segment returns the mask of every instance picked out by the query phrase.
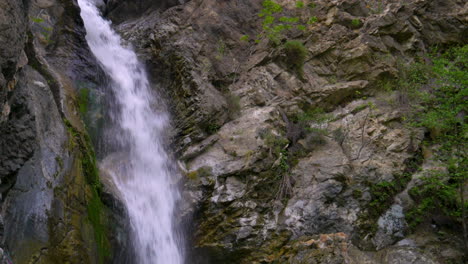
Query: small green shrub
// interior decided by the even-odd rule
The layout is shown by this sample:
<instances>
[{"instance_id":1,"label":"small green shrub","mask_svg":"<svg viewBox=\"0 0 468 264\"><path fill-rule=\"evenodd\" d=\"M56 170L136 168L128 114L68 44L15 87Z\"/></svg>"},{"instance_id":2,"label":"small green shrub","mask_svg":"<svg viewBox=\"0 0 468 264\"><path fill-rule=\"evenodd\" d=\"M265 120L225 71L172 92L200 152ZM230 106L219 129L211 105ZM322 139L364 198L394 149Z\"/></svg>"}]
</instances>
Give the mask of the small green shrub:
<instances>
[{"instance_id":1,"label":"small green shrub","mask_svg":"<svg viewBox=\"0 0 468 264\"><path fill-rule=\"evenodd\" d=\"M361 190L357 189L353 190L352 194L353 198L358 199L360 199L362 197L363 193Z\"/></svg>"},{"instance_id":2,"label":"small green shrub","mask_svg":"<svg viewBox=\"0 0 468 264\"><path fill-rule=\"evenodd\" d=\"M297 115L292 118L293 120L294 121L299 123L308 124L312 122L314 123L321 124L328 122L331 118L331 116L330 115L325 113L324 109L319 107L315 107L315 108L308 109L305 111Z\"/></svg>"},{"instance_id":3,"label":"small green shrub","mask_svg":"<svg viewBox=\"0 0 468 264\"><path fill-rule=\"evenodd\" d=\"M296 4L296 8L304 8L305 5L303 1L297 1Z\"/></svg>"},{"instance_id":4,"label":"small green shrub","mask_svg":"<svg viewBox=\"0 0 468 264\"><path fill-rule=\"evenodd\" d=\"M44 19L43 19L39 17L30 17L31 20L35 23L39 24L45 22Z\"/></svg>"},{"instance_id":5,"label":"small green shrub","mask_svg":"<svg viewBox=\"0 0 468 264\"><path fill-rule=\"evenodd\" d=\"M249 40L249 36L248 35L244 35L240 37L240 41L244 42L248 42Z\"/></svg>"},{"instance_id":6,"label":"small green shrub","mask_svg":"<svg viewBox=\"0 0 468 264\"><path fill-rule=\"evenodd\" d=\"M317 22L318 22L318 18L315 16L311 17L308 21L307 24L313 24Z\"/></svg>"},{"instance_id":7,"label":"small green shrub","mask_svg":"<svg viewBox=\"0 0 468 264\"><path fill-rule=\"evenodd\" d=\"M412 198L416 201L416 205L407 212L406 218L411 228L415 227L424 221L425 217L432 212L438 212L453 218L454 219L460 219L462 216L462 208L463 206L458 198L459 185L462 180L462 173L459 169L458 173L454 173L448 174L440 172L434 171L429 172L426 176L422 178L422 184L412 188L409 192ZM465 210L468 210L468 204L465 200Z\"/></svg>"},{"instance_id":8,"label":"small green shrub","mask_svg":"<svg viewBox=\"0 0 468 264\"><path fill-rule=\"evenodd\" d=\"M287 32L295 29L302 30L306 30L305 21L301 21L301 15L291 16L287 16L282 14L283 10L283 6L271 0L266 0L262 2L263 9L259 12L259 17L263 18L262 25L263 31L257 37L256 43L260 42L260 38L267 37L274 46L278 46L285 37ZM297 8L296 13L298 13L300 9L303 9L304 5L303 1L299 1L295 3Z\"/></svg>"},{"instance_id":9,"label":"small green shrub","mask_svg":"<svg viewBox=\"0 0 468 264\"><path fill-rule=\"evenodd\" d=\"M431 63L415 63L400 67L400 75L399 88L412 96L409 105L411 109L407 116L409 125L428 129L430 136L424 144L438 146L434 156L446 170L442 171L430 171L426 173L419 185L411 189L409 193L415 201L414 206L406 215L411 228L424 221L427 216L436 214L444 216L459 224L466 224L466 214L468 207L463 194L468 178L468 158L466 150L468 146L468 130L466 112L468 108L468 59L468 45L460 47L453 47L440 54L434 54L430 56ZM468 234L464 233L465 239Z\"/></svg>"},{"instance_id":10,"label":"small green shrub","mask_svg":"<svg viewBox=\"0 0 468 264\"><path fill-rule=\"evenodd\" d=\"M295 27L299 30L304 31L307 29L306 26L302 25L298 25Z\"/></svg>"},{"instance_id":11,"label":"small green shrub","mask_svg":"<svg viewBox=\"0 0 468 264\"><path fill-rule=\"evenodd\" d=\"M277 157L281 156L280 155L280 154L289 142L286 138L282 137L283 136L276 135L268 131L261 135L262 139L264 140L267 147L271 149L273 154Z\"/></svg>"},{"instance_id":12,"label":"small green shrub","mask_svg":"<svg viewBox=\"0 0 468 264\"><path fill-rule=\"evenodd\" d=\"M219 125L214 123L209 123L206 129L206 130L209 134L213 134L217 132L220 128L220 126Z\"/></svg>"},{"instance_id":13,"label":"small green shrub","mask_svg":"<svg viewBox=\"0 0 468 264\"><path fill-rule=\"evenodd\" d=\"M278 13L283 11L283 7L279 4L274 1L270 0L264 0L262 3L263 8L260 13L259 16L261 17L270 16L273 14Z\"/></svg>"},{"instance_id":14,"label":"small green shrub","mask_svg":"<svg viewBox=\"0 0 468 264\"><path fill-rule=\"evenodd\" d=\"M286 57L286 62L287 64L291 69L296 71L299 75L301 78L303 75L303 66L305 62L308 53L306 48L305 47L302 43L303 42L292 40L294 41L287 41L284 46L285 53Z\"/></svg>"},{"instance_id":15,"label":"small green shrub","mask_svg":"<svg viewBox=\"0 0 468 264\"><path fill-rule=\"evenodd\" d=\"M51 36L53 29L54 28L48 27L44 25L45 21L43 18L37 17L30 17L31 21L35 24L40 28L40 33L43 37L42 41L47 45L52 43Z\"/></svg>"},{"instance_id":16,"label":"small green shrub","mask_svg":"<svg viewBox=\"0 0 468 264\"><path fill-rule=\"evenodd\" d=\"M301 143L305 151L309 152L318 146L322 145L326 143L326 136L328 136L328 131L321 126L326 123L330 120L330 116L324 112L323 108L313 108L291 117L291 121L288 127L288 132L287 134L288 138L293 145L301 139L304 139L303 143Z\"/></svg>"},{"instance_id":17,"label":"small green shrub","mask_svg":"<svg viewBox=\"0 0 468 264\"><path fill-rule=\"evenodd\" d=\"M357 19L352 19L351 24L352 26L356 28L360 26L361 26L361 22L360 19L356 18Z\"/></svg>"}]
</instances>

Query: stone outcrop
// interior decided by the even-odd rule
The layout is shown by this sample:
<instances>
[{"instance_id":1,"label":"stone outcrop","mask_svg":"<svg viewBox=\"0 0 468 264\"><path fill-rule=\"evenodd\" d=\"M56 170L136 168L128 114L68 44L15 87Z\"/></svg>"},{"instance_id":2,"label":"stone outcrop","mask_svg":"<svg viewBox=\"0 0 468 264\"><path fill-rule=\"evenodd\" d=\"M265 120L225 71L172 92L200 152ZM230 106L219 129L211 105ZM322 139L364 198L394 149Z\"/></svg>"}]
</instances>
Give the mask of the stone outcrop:
<instances>
[{"instance_id":1,"label":"stone outcrop","mask_svg":"<svg viewBox=\"0 0 468 264\"><path fill-rule=\"evenodd\" d=\"M449 243L451 254L431 252L429 244L406 243L409 232L404 214L412 201L400 199L398 193L403 192L414 173L425 161L420 153L425 131L405 126L402 120L407 106L398 91L386 91L385 83L398 77L399 65L425 55L433 45L448 46L467 41L467 5L461 1L308 1L304 1L306 8L295 12L294 1L277 1L285 6L286 15L318 18L303 31L292 31L282 39L296 39L302 42L308 51L302 75L287 66L286 52L280 46L275 48L265 39L254 41L261 30L261 1L234 1L194 0L162 12L158 11L121 24L118 29L136 48L147 63L158 89L163 89L172 108L175 129L173 145L182 162L181 168L186 174L186 211L195 215L194 244L200 254L216 263L314 263L426 263L443 263L445 257L461 264L461 242ZM314 117L307 122L300 122L298 117L317 107L328 113ZM428 238L437 247L446 247L442 239ZM428 232L416 231L415 237L428 237ZM379 192L389 196L379 197Z\"/></svg>"},{"instance_id":2,"label":"stone outcrop","mask_svg":"<svg viewBox=\"0 0 468 264\"><path fill-rule=\"evenodd\" d=\"M424 57L434 45L446 47L467 42L468 5L461 0L367 0L303 1L304 8L295 8L296 1L276 0L284 6L284 14L312 21L302 30L292 30L280 36L278 45L257 36L262 33L262 1L240 0L221 1L217 0L163 1L97 0L108 18L118 24L117 29L146 62L154 86L165 96L173 118L173 139L170 143L185 175L181 222L192 223L191 251L188 257L194 263L386 263L463 263L464 252L458 228L429 223L410 231L404 215L413 202L408 192L429 162L421 147L426 131L406 126L403 121L408 102L398 90L387 89L388 82L399 77L400 65ZM107 167L119 161L119 157L110 157L102 163L103 184L99 180L93 143L100 155L99 135L109 92L99 88L105 77L88 49L76 0L0 0L0 191L2 199L0 225L0 259L17 263L132 263L132 251L126 212L106 174ZM300 41L308 52L302 69L294 68L283 43L291 39Z\"/></svg>"},{"instance_id":3,"label":"stone outcrop","mask_svg":"<svg viewBox=\"0 0 468 264\"><path fill-rule=\"evenodd\" d=\"M78 109L80 103L75 93L85 85L95 87L101 80L99 67L90 52L84 39L85 33L76 1L60 0L34 0L28 1L0 0L0 135L1 224L1 258L8 263L77 263L102 263L113 258L123 262L129 250L127 245L125 212L117 199L104 191L98 177L95 154ZM115 247L119 248L118 254L111 252Z\"/></svg>"},{"instance_id":4,"label":"stone outcrop","mask_svg":"<svg viewBox=\"0 0 468 264\"><path fill-rule=\"evenodd\" d=\"M160 0L156 1L148 0L104 0L103 9L106 16L114 22L117 23L123 22L132 19L136 19L146 15L152 11L158 10L159 11L163 11L178 4L185 2L184 0Z\"/></svg>"}]
</instances>

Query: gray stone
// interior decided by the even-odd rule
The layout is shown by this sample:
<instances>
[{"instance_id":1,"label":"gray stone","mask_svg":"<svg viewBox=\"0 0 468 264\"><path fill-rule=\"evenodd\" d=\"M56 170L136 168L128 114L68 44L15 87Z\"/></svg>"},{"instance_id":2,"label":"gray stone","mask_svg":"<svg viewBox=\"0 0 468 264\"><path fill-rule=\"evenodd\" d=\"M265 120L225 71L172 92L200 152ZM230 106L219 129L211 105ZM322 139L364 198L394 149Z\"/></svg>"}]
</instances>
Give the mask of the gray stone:
<instances>
[{"instance_id":1,"label":"gray stone","mask_svg":"<svg viewBox=\"0 0 468 264\"><path fill-rule=\"evenodd\" d=\"M406 228L405 216L403 212L403 207L397 204L395 204L382 215L378 220L378 230L373 240L375 245L377 249L381 249L387 246L392 244L398 240L404 237L404 232Z\"/></svg>"}]
</instances>

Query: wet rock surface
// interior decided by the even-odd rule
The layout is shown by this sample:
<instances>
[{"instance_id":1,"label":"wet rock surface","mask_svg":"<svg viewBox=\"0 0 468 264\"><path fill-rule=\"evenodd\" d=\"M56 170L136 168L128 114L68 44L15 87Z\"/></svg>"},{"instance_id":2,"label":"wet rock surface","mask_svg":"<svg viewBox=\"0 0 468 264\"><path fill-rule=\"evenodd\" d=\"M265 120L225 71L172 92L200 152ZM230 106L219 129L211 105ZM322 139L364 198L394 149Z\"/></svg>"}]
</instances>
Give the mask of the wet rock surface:
<instances>
[{"instance_id":1,"label":"wet rock surface","mask_svg":"<svg viewBox=\"0 0 468 264\"><path fill-rule=\"evenodd\" d=\"M270 45L265 39L256 43L255 38L262 30L261 1L236 0L148 1L107 0L102 6L103 13L118 24L117 30L135 47L146 64L155 87L165 95L173 117L173 147L186 177L182 182L184 189L183 219L190 219L194 249L189 258L196 263L433 263L463 263L462 242L454 230L435 224L409 231L404 215L412 201L407 191L418 178L415 167L429 167L421 144L425 131L404 125L405 99L397 92L385 92L384 81L398 78L399 62L411 62L427 53L435 44L443 47L467 42L467 4L460 0L359 1L355 0L313 1L314 7L302 10L301 16L318 18L303 31L293 32L283 38L300 40L307 50L303 72L292 70L284 49ZM102 101L108 91L95 89L106 80L86 45L85 35L76 0L0 0L0 190L2 197L0 257L19 263L132 263L126 213L106 175L106 167L101 167L103 186L94 176L97 169L90 138L86 136L85 126L94 140L99 137L99 124L106 106ZM80 116L80 99L75 94L83 89L92 94L87 116ZM326 112L303 123L299 117L316 107ZM294 13L294 1L278 0L290 15ZM387 191L389 198L377 203L376 186ZM112 163L102 163L116 170L118 157ZM388 192L387 183L395 183Z\"/></svg>"},{"instance_id":2,"label":"wet rock surface","mask_svg":"<svg viewBox=\"0 0 468 264\"><path fill-rule=\"evenodd\" d=\"M99 263L116 255L111 253L111 249L126 240L124 231L119 234L120 240L116 239L118 229L125 221L125 214L118 210L118 202L100 192L93 148L79 112L79 101L76 96L79 89L96 87L101 77L99 67L91 55L84 38L85 34L76 1L60 0L49 0L19 1L1 0L0 7L0 149L1 235L2 260L6 263ZM124 259L126 248L121 246L118 258ZM107 218L117 223L110 228Z\"/></svg>"}]
</instances>

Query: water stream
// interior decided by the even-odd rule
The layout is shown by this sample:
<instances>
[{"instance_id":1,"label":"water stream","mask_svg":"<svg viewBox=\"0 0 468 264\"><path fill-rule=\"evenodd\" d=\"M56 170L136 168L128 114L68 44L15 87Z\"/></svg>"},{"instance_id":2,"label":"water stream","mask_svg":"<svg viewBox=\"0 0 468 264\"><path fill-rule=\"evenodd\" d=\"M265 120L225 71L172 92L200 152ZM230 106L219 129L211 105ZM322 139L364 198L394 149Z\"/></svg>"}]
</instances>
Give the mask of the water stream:
<instances>
[{"instance_id":1,"label":"water stream","mask_svg":"<svg viewBox=\"0 0 468 264\"><path fill-rule=\"evenodd\" d=\"M113 93L115 94L117 110L111 114L117 127L114 136L118 146L122 146L120 151L124 154L125 160L120 165L125 164L124 173L110 173L119 192L127 208L132 225L136 251L138 259L135 263L144 264L183 264L183 253L178 241L173 219L175 207L179 194L176 188L172 186L171 181L170 159L164 149L162 142L164 133L168 126L168 114L157 104L162 104L151 88L145 70L132 49L124 46L120 37L111 27L111 23L103 18L95 4L95 0L78 0L87 33L86 38L93 53L110 79Z\"/></svg>"}]
</instances>

